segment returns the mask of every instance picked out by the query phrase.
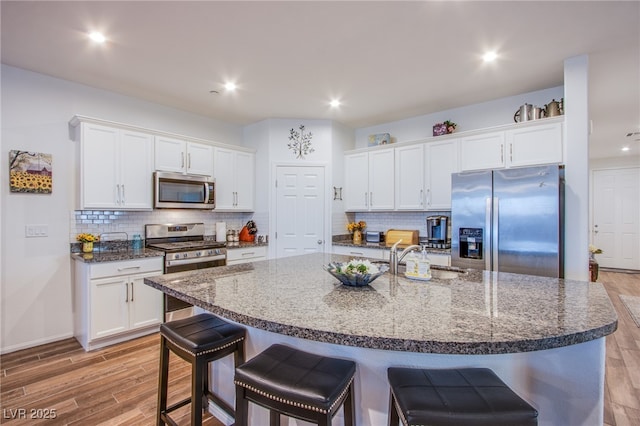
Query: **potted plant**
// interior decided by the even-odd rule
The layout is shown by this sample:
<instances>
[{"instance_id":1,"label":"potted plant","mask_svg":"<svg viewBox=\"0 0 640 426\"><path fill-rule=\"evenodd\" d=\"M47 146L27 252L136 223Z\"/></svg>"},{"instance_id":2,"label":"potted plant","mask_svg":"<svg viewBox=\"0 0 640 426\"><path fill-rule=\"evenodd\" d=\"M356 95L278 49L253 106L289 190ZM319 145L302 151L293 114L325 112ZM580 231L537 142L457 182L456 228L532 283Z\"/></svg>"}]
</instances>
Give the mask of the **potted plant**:
<instances>
[{"instance_id":1,"label":"potted plant","mask_svg":"<svg viewBox=\"0 0 640 426\"><path fill-rule=\"evenodd\" d=\"M366 227L366 222L362 221L358 221L360 222L351 222L347 224L347 228L349 232L353 234L353 240L354 244L361 244L362 240L362 232Z\"/></svg>"},{"instance_id":2,"label":"potted plant","mask_svg":"<svg viewBox=\"0 0 640 426\"><path fill-rule=\"evenodd\" d=\"M77 241L82 243L82 252L89 253L93 251L93 243L99 241L99 236L88 233L79 233L76 238Z\"/></svg>"}]
</instances>

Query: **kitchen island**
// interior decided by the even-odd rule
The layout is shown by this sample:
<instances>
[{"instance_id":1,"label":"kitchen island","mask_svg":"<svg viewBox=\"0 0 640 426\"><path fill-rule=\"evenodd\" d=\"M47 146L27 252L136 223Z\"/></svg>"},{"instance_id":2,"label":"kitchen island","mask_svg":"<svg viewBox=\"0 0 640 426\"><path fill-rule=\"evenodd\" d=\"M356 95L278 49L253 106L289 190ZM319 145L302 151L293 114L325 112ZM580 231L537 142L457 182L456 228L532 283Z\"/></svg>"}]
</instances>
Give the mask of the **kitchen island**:
<instances>
[{"instance_id":1,"label":"kitchen island","mask_svg":"<svg viewBox=\"0 0 640 426\"><path fill-rule=\"evenodd\" d=\"M602 284L502 273L468 270L461 274L434 270L434 279L425 283L386 273L369 286L361 288L344 287L321 267L330 262L350 260L344 255L312 254L301 256L145 278L145 284L248 327L247 356L252 357L273 343L290 344L307 351L352 359L358 363L356 382L356 420L359 425L385 424L388 406L387 366L407 366L439 368L477 366L491 367L503 380L540 412L539 425L602 424L604 386L605 336L616 330L617 316ZM212 380L233 403L233 367L230 361L214 370ZM258 422L268 417L262 408L252 406L250 413Z\"/></svg>"}]
</instances>

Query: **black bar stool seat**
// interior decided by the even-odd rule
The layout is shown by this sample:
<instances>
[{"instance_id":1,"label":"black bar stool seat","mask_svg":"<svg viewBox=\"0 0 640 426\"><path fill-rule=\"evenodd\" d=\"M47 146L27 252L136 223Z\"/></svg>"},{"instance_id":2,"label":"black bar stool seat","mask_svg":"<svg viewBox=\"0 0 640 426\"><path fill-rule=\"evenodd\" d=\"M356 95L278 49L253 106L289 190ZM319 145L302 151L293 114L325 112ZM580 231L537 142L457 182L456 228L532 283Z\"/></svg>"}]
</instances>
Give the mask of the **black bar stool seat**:
<instances>
[{"instance_id":1,"label":"black bar stool seat","mask_svg":"<svg viewBox=\"0 0 640 426\"><path fill-rule=\"evenodd\" d=\"M466 426L537 425L538 412L514 392L491 370L486 368L438 369L425 369L392 367L388 369L388 379L391 389L389 415L389 425L394 426L401 420L403 425Z\"/></svg>"},{"instance_id":2,"label":"black bar stool seat","mask_svg":"<svg viewBox=\"0 0 640 426\"><path fill-rule=\"evenodd\" d=\"M254 402L270 410L270 425L279 425L281 414L324 425L330 425L332 418L344 403L345 425L354 425L354 396L353 381L356 369L356 362L313 354L275 343L267 349L236 369L234 381L236 385L236 426L248 425L248 401Z\"/></svg>"},{"instance_id":3,"label":"black bar stool seat","mask_svg":"<svg viewBox=\"0 0 640 426\"><path fill-rule=\"evenodd\" d=\"M245 328L228 322L212 314L204 313L198 315L165 323L160 325L161 347L157 420L157 425L170 424L177 424L170 418L169 413L191 402L191 425L198 425L202 424L202 412L209 399L231 416L235 417L235 409L209 390L209 363L234 353L234 363L236 367L244 362L244 344L246 332ZM169 359L170 351L174 353L192 365L192 377L191 396L168 407L167 402Z\"/></svg>"}]
</instances>

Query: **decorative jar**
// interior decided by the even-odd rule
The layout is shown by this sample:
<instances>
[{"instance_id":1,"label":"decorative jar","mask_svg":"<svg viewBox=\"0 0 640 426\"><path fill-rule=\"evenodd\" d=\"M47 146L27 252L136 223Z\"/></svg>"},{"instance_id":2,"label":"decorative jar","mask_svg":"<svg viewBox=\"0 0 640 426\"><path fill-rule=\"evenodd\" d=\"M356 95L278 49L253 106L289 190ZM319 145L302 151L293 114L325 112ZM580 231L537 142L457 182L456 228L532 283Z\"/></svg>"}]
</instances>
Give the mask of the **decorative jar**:
<instances>
[{"instance_id":1,"label":"decorative jar","mask_svg":"<svg viewBox=\"0 0 640 426\"><path fill-rule=\"evenodd\" d=\"M90 253L93 251L93 247L94 243L92 242L83 242L82 245L82 251L85 253Z\"/></svg>"}]
</instances>

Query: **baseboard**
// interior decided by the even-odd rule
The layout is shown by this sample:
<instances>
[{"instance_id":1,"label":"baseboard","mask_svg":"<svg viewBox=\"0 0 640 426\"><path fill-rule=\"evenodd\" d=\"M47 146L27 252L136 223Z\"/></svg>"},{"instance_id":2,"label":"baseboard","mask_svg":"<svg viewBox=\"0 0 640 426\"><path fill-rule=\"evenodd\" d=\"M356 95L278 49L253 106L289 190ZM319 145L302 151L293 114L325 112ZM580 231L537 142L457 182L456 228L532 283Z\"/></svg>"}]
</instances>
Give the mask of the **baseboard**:
<instances>
[{"instance_id":1,"label":"baseboard","mask_svg":"<svg viewBox=\"0 0 640 426\"><path fill-rule=\"evenodd\" d=\"M55 336L51 336L46 338L39 339L32 341L9 346L0 348L0 354L6 354L20 350L27 349L38 346L63 340L74 337L73 332Z\"/></svg>"},{"instance_id":2,"label":"baseboard","mask_svg":"<svg viewBox=\"0 0 640 426\"><path fill-rule=\"evenodd\" d=\"M617 273L634 274L640 274L640 270L622 269L604 267L600 267L599 269L600 271Z\"/></svg>"}]
</instances>

